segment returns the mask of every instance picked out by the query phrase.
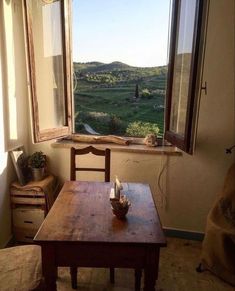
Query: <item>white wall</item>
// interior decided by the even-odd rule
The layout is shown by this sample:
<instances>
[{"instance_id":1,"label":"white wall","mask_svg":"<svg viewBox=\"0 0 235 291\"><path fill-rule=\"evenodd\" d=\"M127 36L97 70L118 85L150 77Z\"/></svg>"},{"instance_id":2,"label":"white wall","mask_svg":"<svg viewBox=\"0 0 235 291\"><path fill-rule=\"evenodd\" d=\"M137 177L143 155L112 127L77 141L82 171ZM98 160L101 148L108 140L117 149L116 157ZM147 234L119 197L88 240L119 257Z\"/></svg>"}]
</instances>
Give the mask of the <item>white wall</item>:
<instances>
[{"instance_id":1,"label":"white wall","mask_svg":"<svg viewBox=\"0 0 235 291\"><path fill-rule=\"evenodd\" d=\"M202 95L200 109L197 143L195 155L191 156L184 154L180 157L168 157L159 155L113 152L112 154L111 179L116 174L124 181L131 181L149 183L152 188L162 222L165 227L175 228L203 232L207 214L217 193L221 189L226 171L234 159L234 155L226 155L224 149L235 143L234 88L234 0L228 0L224 1L218 0L211 1L205 66L203 80L208 82L208 95ZM27 93L25 62L23 47L22 14L20 8L21 0L3 0L5 14L10 13L7 17L7 36L14 32L13 41L8 42L11 48L8 52L7 67L3 59L3 53L4 45L1 45L0 98L0 117L4 124L0 129L0 139L4 141L0 148L1 165L0 170L0 247L8 239L11 233L10 222L10 214L8 186L14 175L11 163L7 161L6 151L11 147L23 143L32 152L39 149L45 152L50 157L50 169L63 180L69 179L69 149L51 148L51 141L34 146L28 136L30 129L28 118ZM16 126L17 130L9 134L9 114L7 110L12 108L16 111L17 123L13 113L11 119ZM158 188L158 176L166 163L166 167L160 182L163 193ZM6 105L8 98L18 103L16 107ZM91 157L86 162L92 162ZM1 34L1 41L5 36ZM94 178L91 173L90 178Z\"/></svg>"},{"instance_id":2,"label":"white wall","mask_svg":"<svg viewBox=\"0 0 235 291\"><path fill-rule=\"evenodd\" d=\"M1 1L0 4L0 249L8 242L11 237L11 214L10 207L9 186L12 181L16 179L15 173L9 156L8 151L20 145L24 145L27 151L29 131L28 130L28 113L27 92L26 81L25 60L23 36L22 14L21 3L16 1Z\"/></svg>"}]
</instances>

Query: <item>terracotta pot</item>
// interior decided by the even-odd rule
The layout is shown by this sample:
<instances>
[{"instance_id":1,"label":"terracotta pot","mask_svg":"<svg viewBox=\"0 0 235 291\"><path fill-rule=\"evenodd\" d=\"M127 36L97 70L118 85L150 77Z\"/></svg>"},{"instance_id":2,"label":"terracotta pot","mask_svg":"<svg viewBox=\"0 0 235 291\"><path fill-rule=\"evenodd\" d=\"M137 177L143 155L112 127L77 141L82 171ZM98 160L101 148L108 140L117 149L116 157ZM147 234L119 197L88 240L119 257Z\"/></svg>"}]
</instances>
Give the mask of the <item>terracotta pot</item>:
<instances>
[{"instance_id":1,"label":"terracotta pot","mask_svg":"<svg viewBox=\"0 0 235 291\"><path fill-rule=\"evenodd\" d=\"M44 177L45 172L45 168L32 168L32 175L33 181L39 181L43 179Z\"/></svg>"}]
</instances>

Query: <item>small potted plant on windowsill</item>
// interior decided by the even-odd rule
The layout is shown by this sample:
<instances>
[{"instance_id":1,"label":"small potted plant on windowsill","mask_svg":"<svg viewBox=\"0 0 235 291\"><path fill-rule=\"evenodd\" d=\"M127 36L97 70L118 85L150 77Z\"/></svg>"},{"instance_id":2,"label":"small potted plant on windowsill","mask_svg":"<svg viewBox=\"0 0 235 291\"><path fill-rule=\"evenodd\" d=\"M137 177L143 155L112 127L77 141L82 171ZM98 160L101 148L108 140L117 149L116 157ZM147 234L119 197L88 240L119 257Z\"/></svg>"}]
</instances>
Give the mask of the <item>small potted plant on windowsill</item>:
<instances>
[{"instance_id":1,"label":"small potted plant on windowsill","mask_svg":"<svg viewBox=\"0 0 235 291\"><path fill-rule=\"evenodd\" d=\"M36 152L35 152L29 157L28 162L29 166L31 169L32 173L32 177L34 181L38 181L42 180L45 174L46 160L46 155L42 154L44 153L40 151Z\"/></svg>"}]
</instances>

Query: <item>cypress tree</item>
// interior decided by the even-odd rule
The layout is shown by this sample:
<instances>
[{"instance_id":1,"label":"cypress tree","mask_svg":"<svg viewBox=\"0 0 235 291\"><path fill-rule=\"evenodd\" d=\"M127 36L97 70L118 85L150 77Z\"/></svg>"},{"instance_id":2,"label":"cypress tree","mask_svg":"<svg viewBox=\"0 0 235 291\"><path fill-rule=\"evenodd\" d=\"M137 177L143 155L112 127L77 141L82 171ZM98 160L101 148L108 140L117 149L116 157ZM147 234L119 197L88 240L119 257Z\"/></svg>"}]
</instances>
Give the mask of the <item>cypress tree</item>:
<instances>
[{"instance_id":1,"label":"cypress tree","mask_svg":"<svg viewBox=\"0 0 235 291\"><path fill-rule=\"evenodd\" d=\"M135 98L139 98L139 88L138 84L136 84L135 93Z\"/></svg>"}]
</instances>

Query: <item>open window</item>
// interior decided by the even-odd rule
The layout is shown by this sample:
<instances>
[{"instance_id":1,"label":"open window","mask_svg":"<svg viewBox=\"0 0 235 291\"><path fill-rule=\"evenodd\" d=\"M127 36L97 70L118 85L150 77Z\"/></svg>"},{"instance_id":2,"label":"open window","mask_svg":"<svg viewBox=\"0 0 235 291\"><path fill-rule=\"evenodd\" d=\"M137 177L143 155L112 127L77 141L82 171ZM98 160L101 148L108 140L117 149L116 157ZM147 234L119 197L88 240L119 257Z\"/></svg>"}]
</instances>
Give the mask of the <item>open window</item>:
<instances>
[{"instance_id":1,"label":"open window","mask_svg":"<svg viewBox=\"0 0 235 291\"><path fill-rule=\"evenodd\" d=\"M167 52L171 0L150 0L140 1L137 6L135 1L118 0L114 2L105 0L95 1L89 0L85 1L79 0L74 0L72 8L73 21L72 25L73 53L74 91L74 119L75 125L74 130L79 134L87 134L116 135L137 138L143 138L150 133L156 134L158 138L163 137L166 84L167 78Z\"/></svg>"},{"instance_id":2,"label":"open window","mask_svg":"<svg viewBox=\"0 0 235 291\"><path fill-rule=\"evenodd\" d=\"M33 119L34 141L38 142L61 137L71 134L71 128L77 116L72 116L72 83L71 74L72 70L71 51L71 41L70 32L72 26L70 8L72 4L72 0L24 0L28 57ZM195 134L197 110L197 98L199 94L200 83L199 79L203 44L203 28L204 12L207 1L199 0L172 0L172 12L168 74L165 120L165 139L188 153L192 153ZM157 104L153 109L162 112L163 104ZM153 88L154 93L161 94L163 90ZM145 93L147 102L151 101L149 92ZM89 74L85 75L80 74L82 78L94 77ZM140 92L133 94L134 103ZM137 84L134 88L137 92ZM106 106L104 101L102 106ZM87 97L83 94L82 98Z\"/></svg>"},{"instance_id":3,"label":"open window","mask_svg":"<svg viewBox=\"0 0 235 291\"><path fill-rule=\"evenodd\" d=\"M196 131L196 124L198 101L200 82L200 73L203 45L203 23L206 1L200 0L174 0L172 10L172 19L169 60L167 93L166 102L166 115L165 138L174 145L186 152L193 153L194 142Z\"/></svg>"},{"instance_id":4,"label":"open window","mask_svg":"<svg viewBox=\"0 0 235 291\"><path fill-rule=\"evenodd\" d=\"M30 89L32 105L32 113L34 141L39 142L60 137L65 136L71 133L71 73L70 48L69 5L70 1L66 0L24 0L27 45L28 51L28 63L30 83Z\"/></svg>"}]
</instances>

